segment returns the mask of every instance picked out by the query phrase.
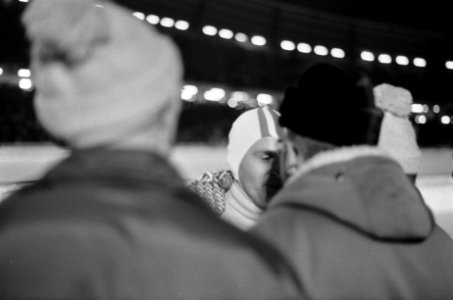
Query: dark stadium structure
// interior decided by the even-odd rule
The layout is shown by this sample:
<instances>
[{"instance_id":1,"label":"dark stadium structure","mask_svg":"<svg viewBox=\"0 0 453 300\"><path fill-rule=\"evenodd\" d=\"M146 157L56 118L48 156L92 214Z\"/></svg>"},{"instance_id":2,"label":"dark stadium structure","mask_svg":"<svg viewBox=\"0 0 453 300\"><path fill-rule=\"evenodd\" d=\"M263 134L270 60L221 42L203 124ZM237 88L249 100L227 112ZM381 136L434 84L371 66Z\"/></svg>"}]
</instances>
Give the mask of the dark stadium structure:
<instances>
[{"instance_id":1,"label":"dark stadium structure","mask_svg":"<svg viewBox=\"0 0 453 300\"><path fill-rule=\"evenodd\" d=\"M357 68L367 73L375 84L386 82L409 89L414 97L414 103L422 104L423 110L413 115L420 146L453 146L453 28L446 1L431 1L422 5L417 2L382 0L378 1L292 0L122 0L117 2L135 11L137 17L172 37L181 49L185 65L185 81L200 86L224 87L228 91L266 91L275 96L273 105L278 106L279 98L287 85L294 84L301 70L315 62L324 61ZM17 70L29 67L29 46L20 22L20 15L27 4L26 0L0 0L0 143L43 141L50 139L37 124L32 107L33 89L19 89ZM180 142L201 142L216 143L224 141L231 122L247 105L240 105L234 109L226 105L227 96L216 102L206 101L200 96L190 101L185 101L178 138ZM178 20L185 22L182 27L175 28ZM424 121L417 121L416 114L423 115ZM251 41L253 36L262 38L255 43ZM211 26L211 31L205 31L207 25Z\"/></svg>"}]
</instances>

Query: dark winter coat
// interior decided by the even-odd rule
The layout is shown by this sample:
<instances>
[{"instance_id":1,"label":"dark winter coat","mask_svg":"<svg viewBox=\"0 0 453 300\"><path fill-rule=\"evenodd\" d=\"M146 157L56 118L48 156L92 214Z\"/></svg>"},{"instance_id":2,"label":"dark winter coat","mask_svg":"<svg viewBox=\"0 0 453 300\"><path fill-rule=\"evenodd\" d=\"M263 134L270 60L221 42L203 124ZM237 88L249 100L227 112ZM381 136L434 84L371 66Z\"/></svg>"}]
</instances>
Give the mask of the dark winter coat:
<instances>
[{"instance_id":1,"label":"dark winter coat","mask_svg":"<svg viewBox=\"0 0 453 300\"><path fill-rule=\"evenodd\" d=\"M172 167L160 156L142 152L86 150L74 153L50 171L41 181L14 194L0 204L0 299L249 299L295 299L301 293L293 272L280 255L269 245L223 222L214 214L188 189Z\"/></svg>"},{"instance_id":2,"label":"dark winter coat","mask_svg":"<svg viewBox=\"0 0 453 300\"><path fill-rule=\"evenodd\" d=\"M418 192L408 180L399 165L394 161L386 157L375 148L363 147L352 147L319 154L310 160L271 202L267 210L253 230L269 239L289 257L296 269L309 296L315 299L396 299L419 300L453 299L453 242L444 231L434 225L432 215Z\"/></svg>"}]
</instances>

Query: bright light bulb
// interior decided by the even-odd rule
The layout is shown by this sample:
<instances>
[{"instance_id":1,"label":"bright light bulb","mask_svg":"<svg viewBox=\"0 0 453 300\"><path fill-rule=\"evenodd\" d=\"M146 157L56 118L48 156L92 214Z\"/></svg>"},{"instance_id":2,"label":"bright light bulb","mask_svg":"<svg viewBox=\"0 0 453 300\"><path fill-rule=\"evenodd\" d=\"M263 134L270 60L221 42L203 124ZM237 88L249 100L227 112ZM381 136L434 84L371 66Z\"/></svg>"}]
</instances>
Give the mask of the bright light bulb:
<instances>
[{"instance_id":1,"label":"bright light bulb","mask_svg":"<svg viewBox=\"0 0 453 300\"><path fill-rule=\"evenodd\" d=\"M283 40L282 42L281 40L280 46L282 49L288 51L292 51L296 49L296 47L294 43L294 42L287 40Z\"/></svg>"}]
</instances>

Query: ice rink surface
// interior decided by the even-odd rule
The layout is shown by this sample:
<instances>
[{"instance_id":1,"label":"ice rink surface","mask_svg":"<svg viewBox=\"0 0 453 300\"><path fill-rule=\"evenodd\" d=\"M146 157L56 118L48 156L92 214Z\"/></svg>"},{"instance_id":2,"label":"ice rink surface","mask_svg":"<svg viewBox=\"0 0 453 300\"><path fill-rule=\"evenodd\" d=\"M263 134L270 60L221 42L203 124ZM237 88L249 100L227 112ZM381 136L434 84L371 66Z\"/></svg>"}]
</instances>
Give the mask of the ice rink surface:
<instances>
[{"instance_id":1,"label":"ice rink surface","mask_svg":"<svg viewBox=\"0 0 453 300\"><path fill-rule=\"evenodd\" d=\"M453 149L423 149L422 166L416 184L423 195L427 204L433 211L437 222L453 237L453 181L452 177L453 161L452 157ZM64 150L51 145L38 145L32 145L0 146L0 200L16 187L16 183L24 183L36 180L45 173L47 169L69 154ZM225 147L219 147L193 146L188 145L184 146L177 146L171 155L170 158L185 180L197 179L204 171L223 169L227 167Z\"/></svg>"}]
</instances>

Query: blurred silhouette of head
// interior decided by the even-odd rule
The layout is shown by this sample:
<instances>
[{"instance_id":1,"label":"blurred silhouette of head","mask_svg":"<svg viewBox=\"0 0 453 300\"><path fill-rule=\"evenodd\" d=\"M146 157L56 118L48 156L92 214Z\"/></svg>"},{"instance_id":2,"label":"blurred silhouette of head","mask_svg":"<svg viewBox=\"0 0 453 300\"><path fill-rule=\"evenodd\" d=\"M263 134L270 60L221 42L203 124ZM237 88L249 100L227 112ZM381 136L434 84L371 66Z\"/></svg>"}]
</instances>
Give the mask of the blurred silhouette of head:
<instances>
[{"instance_id":1,"label":"blurred silhouette of head","mask_svg":"<svg viewBox=\"0 0 453 300\"><path fill-rule=\"evenodd\" d=\"M179 95L182 77L182 65L179 51L171 40L132 16L131 12L111 2L103 2L101 7L91 0L35 0L29 4L23 16L23 22L32 46L31 65L36 89L35 104L38 119L49 133L74 148L107 147L155 148L164 154L173 140L177 116L180 110Z\"/></svg>"}]
</instances>

